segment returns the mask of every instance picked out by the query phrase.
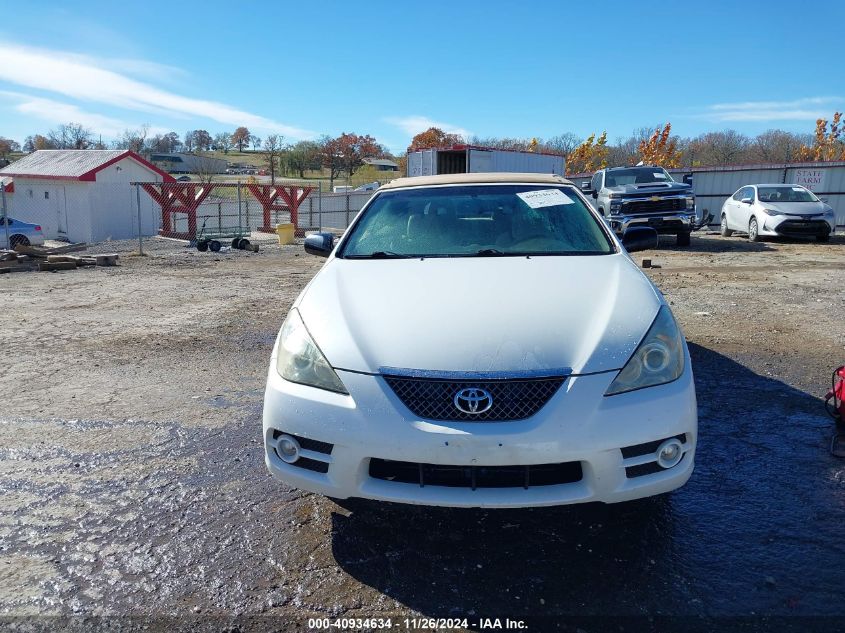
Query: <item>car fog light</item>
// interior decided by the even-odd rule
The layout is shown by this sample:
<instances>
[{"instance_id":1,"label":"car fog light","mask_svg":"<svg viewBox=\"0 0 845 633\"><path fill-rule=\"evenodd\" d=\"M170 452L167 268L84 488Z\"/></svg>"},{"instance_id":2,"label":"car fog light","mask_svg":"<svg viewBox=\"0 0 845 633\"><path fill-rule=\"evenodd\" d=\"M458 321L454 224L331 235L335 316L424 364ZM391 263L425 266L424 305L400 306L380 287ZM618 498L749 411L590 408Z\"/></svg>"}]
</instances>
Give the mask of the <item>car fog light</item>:
<instances>
[{"instance_id":1,"label":"car fog light","mask_svg":"<svg viewBox=\"0 0 845 633\"><path fill-rule=\"evenodd\" d=\"M282 460L287 463L295 463L299 458L300 446L296 439L288 435L283 435L278 438L276 445L276 449L277 453Z\"/></svg>"},{"instance_id":2,"label":"car fog light","mask_svg":"<svg viewBox=\"0 0 845 633\"><path fill-rule=\"evenodd\" d=\"M657 451L657 462L662 468L666 469L671 468L678 464L683 456L683 448L681 442L675 438L670 438L661 444Z\"/></svg>"}]
</instances>

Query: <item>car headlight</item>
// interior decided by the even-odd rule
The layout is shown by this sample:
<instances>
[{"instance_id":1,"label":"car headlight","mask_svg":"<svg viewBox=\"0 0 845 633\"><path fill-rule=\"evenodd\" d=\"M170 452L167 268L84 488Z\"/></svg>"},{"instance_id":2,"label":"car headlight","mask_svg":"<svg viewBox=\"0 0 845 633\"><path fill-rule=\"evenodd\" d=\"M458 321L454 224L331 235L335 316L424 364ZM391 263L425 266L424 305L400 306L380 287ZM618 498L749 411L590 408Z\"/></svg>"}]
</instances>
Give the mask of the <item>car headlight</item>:
<instances>
[{"instance_id":1,"label":"car headlight","mask_svg":"<svg viewBox=\"0 0 845 633\"><path fill-rule=\"evenodd\" d=\"M291 309L282 327L279 340L276 367L280 376L289 381L339 393L349 394L345 387L309 334L297 309Z\"/></svg>"},{"instance_id":2,"label":"car headlight","mask_svg":"<svg viewBox=\"0 0 845 633\"><path fill-rule=\"evenodd\" d=\"M605 392L607 396L672 382L682 375L684 367L683 339L673 316L667 306L662 306L650 328L634 353Z\"/></svg>"},{"instance_id":3,"label":"car headlight","mask_svg":"<svg viewBox=\"0 0 845 633\"><path fill-rule=\"evenodd\" d=\"M686 198L686 208L689 209L694 209L695 207L695 198L693 197L690 197Z\"/></svg>"},{"instance_id":4,"label":"car headlight","mask_svg":"<svg viewBox=\"0 0 845 633\"><path fill-rule=\"evenodd\" d=\"M763 210L767 215L771 216L775 216L784 215L783 212L777 210L764 208Z\"/></svg>"}]
</instances>

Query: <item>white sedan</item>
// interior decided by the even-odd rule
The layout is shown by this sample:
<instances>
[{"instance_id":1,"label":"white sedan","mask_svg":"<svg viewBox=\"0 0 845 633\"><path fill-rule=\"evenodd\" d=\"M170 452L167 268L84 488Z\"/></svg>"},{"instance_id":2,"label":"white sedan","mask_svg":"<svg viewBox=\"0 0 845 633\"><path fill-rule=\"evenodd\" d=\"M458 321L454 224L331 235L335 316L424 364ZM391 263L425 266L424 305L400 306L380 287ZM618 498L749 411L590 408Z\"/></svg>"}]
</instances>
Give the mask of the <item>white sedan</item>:
<instances>
[{"instance_id":1,"label":"white sedan","mask_svg":"<svg viewBox=\"0 0 845 633\"><path fill-rule=\"evenodd\" d=\"M808 238L815 238L821 242L826 242L835 230L835 218L833 209L817 197L813 192L799 185L781 184L757 184L742 187L723 203L721 214L721 235L727 237L736 232L747 233L749 240L755 242L766 236L778 236Z\"/></svg>"},{"instance_id":2,"label":"white sedan","mask_svg":"<svg viewBox=\"0 0 845 633\"><path fill-rule=\"evenodd\" d=\"M657 233L651 228L630 228L620 242L569 180L542 174L464 174L398 179L378 190L337 244L329 232L306 237L305 250L328 260L292 305L272 351L263 410L265 461L270 473L287 484L335 498L357 497L425 505L492 507L543 506L597 501L611 503L665 493L682 486L692 474L697 436L696 396L687 344L665 299L625 251L657 247Z\"/></svg>"}]
</instances>

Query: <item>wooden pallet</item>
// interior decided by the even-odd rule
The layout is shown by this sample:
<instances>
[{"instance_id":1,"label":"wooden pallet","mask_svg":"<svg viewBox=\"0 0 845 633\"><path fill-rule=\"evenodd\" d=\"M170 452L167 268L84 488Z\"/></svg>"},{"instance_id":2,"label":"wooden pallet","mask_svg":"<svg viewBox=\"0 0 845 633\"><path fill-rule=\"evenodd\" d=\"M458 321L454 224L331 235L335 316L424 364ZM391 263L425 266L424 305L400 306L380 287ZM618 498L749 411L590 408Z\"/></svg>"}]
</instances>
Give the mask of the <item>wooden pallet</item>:
<instances>
[{"instance_id":1,"label":"wooden pallet","mask_svg":"<svg viewBox=\"0 0 845 633\"><path fill-rule=\"evenodd\" d=\"M15 246L15 252L29 255L35 257L47 258L49 256L81 251L87 249L87 244L83 243L76 243L58 247L50 247L27 245L29 246L19 245Z\"/></svg>"}]
</instances>

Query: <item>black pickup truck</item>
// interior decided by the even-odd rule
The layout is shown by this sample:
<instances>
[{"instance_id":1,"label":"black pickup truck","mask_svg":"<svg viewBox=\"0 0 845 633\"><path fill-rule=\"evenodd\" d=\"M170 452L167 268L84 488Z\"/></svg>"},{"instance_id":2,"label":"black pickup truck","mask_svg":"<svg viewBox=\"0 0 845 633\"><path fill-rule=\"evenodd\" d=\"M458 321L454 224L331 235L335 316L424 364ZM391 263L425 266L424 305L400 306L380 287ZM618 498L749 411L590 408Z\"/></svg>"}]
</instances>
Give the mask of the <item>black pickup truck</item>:
<instances>
[{"instance_id":1,"label":"black pickup truck","mask_svg":"<svg viewBox=\"0 0 845 633\"><path fill-rule=\"evenodd\" d=\"M696 228L695 197L690 185L677 182L661 167L637 166L602 169L595 173L590 182L582 184L582 190L593 198L594 205L615 232L620 235L630 226L650 226L662 234L675 234L679 246L690 245L690 232Z\"/></svg>"}]
</instances>

